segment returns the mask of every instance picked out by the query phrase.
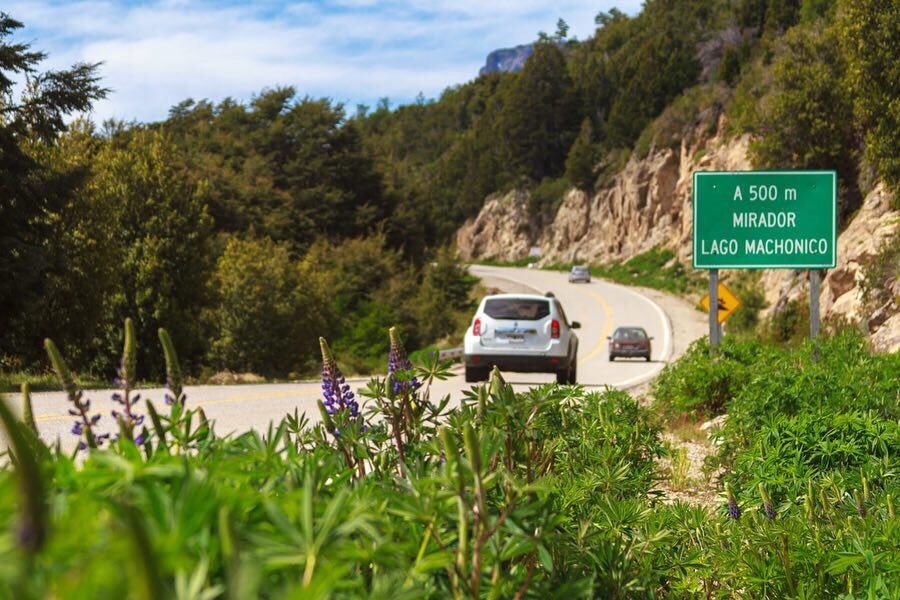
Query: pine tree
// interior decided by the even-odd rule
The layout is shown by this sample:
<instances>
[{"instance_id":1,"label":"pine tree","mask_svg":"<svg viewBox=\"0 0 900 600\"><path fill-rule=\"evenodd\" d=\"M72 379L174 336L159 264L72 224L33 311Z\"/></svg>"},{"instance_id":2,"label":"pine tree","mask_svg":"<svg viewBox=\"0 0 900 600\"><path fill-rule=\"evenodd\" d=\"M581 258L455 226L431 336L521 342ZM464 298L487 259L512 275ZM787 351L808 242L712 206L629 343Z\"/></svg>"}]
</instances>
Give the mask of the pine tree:
<instances>
[{"instance_id":1,"label":"pine tree","mask_svg":"<svg viewBox=\"0 0 900 600\"><path fill-rule=\"evenodd\" d=\"M566 161L566 176L572 185L584 191L590 191L595 180L594 169L596 161L596 149L593 143L593 128L590 118L585 118L582 123L580 131L569 151Z\"/></svg>"},{"instance_id":2,"label":"pine tree","mask_svg":"<svg viewBox=\"0 0 900 600\"><path fill-rule=\"evenodd\" d=\"M499 125L500 141L505 147L511 172L539 181L546 177L555 177L562 174L567 151L576 134L578 119L576 98L571 80L568 74L563 53L555 43L544 41L536 43L534 51L515 83L509 88Z\"/></svg>"}]
</instances>

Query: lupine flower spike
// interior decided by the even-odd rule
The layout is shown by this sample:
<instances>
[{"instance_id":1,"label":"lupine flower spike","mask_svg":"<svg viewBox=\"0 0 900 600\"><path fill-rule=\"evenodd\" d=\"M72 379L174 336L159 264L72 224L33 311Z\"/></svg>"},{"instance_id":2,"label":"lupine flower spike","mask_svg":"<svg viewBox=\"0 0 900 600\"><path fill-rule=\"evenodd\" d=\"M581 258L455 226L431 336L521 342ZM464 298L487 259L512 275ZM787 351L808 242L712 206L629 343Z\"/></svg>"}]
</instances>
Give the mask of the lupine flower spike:
<instances>
[{"instance_id":1,"label":"lupine flower spike","mask_svg":"<svg viewBox=\"0 0 900 600\"><path fill-rule=\"evenodd\" d=\"M34 420L32 402L30 391L30 387L27 382L23 382L21 386L22 399L23 403L23 416L22 421L30 430L36 434L38 433L37 427Z\"/></svg>"},{"instance_id":2,"label":"lupine flower spike","mask_svg":"<svg viewBox=\"0 0 900 600\"><path fill-rule=\"evenodd\" d=\"M776 512L764 484L760 483L759 488L760 495L763 503L763 507L765 515L771 520L774 520L776 517Z\"/></svg>"},{"instance_id":3,"label":"lupine flower spike","mask_svg":"<svg viewBox=\"0 0 900 600\"><path fill-rule=\"evenodd\" d=\"M857 513L860 518L865 518L867 515L867 511L864 498L862 494L858 490L854 490L853 494L855 501Z\"/></svg>"},{"instance_id":4,"label":"lupine flower spike","mask_svg":"<svg viewBox=\"0 0 900 600\"><path fill-rule=\"evenodd\" d=\"M164 353L166 368L167 380L166 384L169 391L165 396L165 403L171 406L177 404L183 406L187 398L183 391L183 380L177 355L174 345L169 334L164 328L159 328L158 334Z\"/></svg>"},{"instance_id":5,"label":"lupine flower spike","mask_svg":"<svg viewBox=\"0 0 900 600\"><path fill-rule=\"evenodd\" d=\"M15 458L13 462L20 496L18 510L21 519L16 534L16 539L20 547L28 556L33 557L39 550L45 541L47 529L47 515L48 503L45 497L45 488L42 476L43 470L39 462L34 448L24 434L24 429L2 397L0 397L0 423L6 434L6 450L8 455Z\"/></svg>"},{"instance_id":6,"label":"lupine flower spike","mask_svg":"<svg viewBox=\"0 0 900 600\"><path fill-rule=\"evenodd\" d=\"M860 472L861 480L863 492L863 500L867 502L870 500L870 496L869 483L867 478L864 472L861 467Z\"/></svg>"},{"instance_id":7,"label":"lupine flower spike","mask_svg":"<svg viewBox=\"0 0 900 600\"><path fill-rule=\"evenodd\" d=\"M807 519L812 520L815 515L815 499L812 480L807 480L807 492L804 501L804 509Z\"/></svg>"},{"instance_id":8,"label":"lupine flower spike","mask_svg":"<svg viewBox=\"0 0 900 600\"><path fill-rule=\"evenodd\" d=\"M112 394L112 400L123 407L121 411L115 410L111 411L111 416L120 423L120 428L125 435L139 445L143 443L143 436L139 434L134 438L133 431L143 423L144 417L133 412L133 408L140 399L140 394L131 396L132 388L136 380L136 338L132 320L128 317L125 321L125 336L123 352L120 368L118 369L116 383L122 391Z\"/></svg>"},{"instance_id":9,"label":"lupine flower spike","mask_svg":"<svg viewBox=\"0 0 900 600\"><path fill-rule=\"evenodd\" d=\"M108 438L109 434L96 435L93 430L101 418L100 414L90 416L90 400L83 399L83 392L78 387L64 359L53 341L47 338L44 344L54 370L71 403L74 407L68 411L71 416L78 417L71 430L72 434L84 439L79 442L78 449L97 448L101 446L103 441Z\"/></svg>"},{"instance_id":10,"label":"lupine flower spike","mask_svg":"<svg viewBox=\"0 0 900 600\"><path fill-rule=\"evenodd\" d=\"M332 417L347 417L358 422L361 432L366 431L359 410L359 404L341 372L325 339L319 337L323 362L322 375L323 404L328 415ZM340 435L340 429L335 429L335 435ZM345 419L338 419L339 423Z\"/></svg>"},{"instance_id":11,"label":"lupine flower spike","mask_svg":"<svg viewBox=\"0 0 900 600\"><path fill-rule=\"evenodd\" d=\"M388 374L393 375L398 371L410 371L414 368L408 358L406 351L395 327L389 328L390 348L388 362ZM420 385L414 376L410 381L398 381L393 378L394 394L400 394L408 390L415 391Z\"/></svg>"},{"instance_id":12,"label":"lupine flower spike","mask_svg":"<svg viewBox=\"0 0 900 600\"><path fill-rule=\"evenodd\" d=\"M737 503L730 483L726 483L725 488L727 496L727 509L729 517L735 520L740 519L741 513L740 509Z\"/></svg>"}]
</instances>

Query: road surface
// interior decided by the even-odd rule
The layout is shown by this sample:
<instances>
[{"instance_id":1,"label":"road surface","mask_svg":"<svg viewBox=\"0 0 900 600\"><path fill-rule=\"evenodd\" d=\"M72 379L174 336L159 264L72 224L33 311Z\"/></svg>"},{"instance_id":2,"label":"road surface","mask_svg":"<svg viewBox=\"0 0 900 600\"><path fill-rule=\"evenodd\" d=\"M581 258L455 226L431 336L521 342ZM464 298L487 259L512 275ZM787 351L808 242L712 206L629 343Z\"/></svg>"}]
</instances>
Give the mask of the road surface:
<instances>
[{"instance_id":1,"label":"road surface","mask_svg":"<svg viewBox=\"0 0 900 600\"><path fill-rule=\"evenodd\" d=\"M473 266L470 271L482 278L484 286L515 292L553 292L563 305L569 319L581 322L578 367L579 383L590 386L634 387L653 378L673 356L673 349L681 351L692 338L702 335L705 315L692 310L682 301L663 295L596 280L589 284L569 284L565 273L533 269ZM202 406L220 435L250 429L265 430L270 421L276 421L297 409L315 421L319 419L316 404L321 392L320 382L219 386L189 386L186 391L190 407ZM50 443L61 438L64 448L73 448L77 438L69 433L73 420L67 413L68 404L62 392L47 392L33 394L34 413L41 436ZM652 361L646 362L641 359L620 359L613 363L609 362L606 336L620 325L642 325L653 338ZM116 406L110 400L111 391L95 390L85 393L92 402L92 409L103 411L99 431L112 431L114 424L108 413ZM434 383L432 399L449 394L456 403L467 387L460 368L451 380ZM505 378L521 390L533 385L555 381L554 374L528 374L508 373ZM160 411L165 411L162 389L140 390L141 397L151 399ZM354 380L353 387L364 387L364 380Z\"/></svg>"}]
</instances>

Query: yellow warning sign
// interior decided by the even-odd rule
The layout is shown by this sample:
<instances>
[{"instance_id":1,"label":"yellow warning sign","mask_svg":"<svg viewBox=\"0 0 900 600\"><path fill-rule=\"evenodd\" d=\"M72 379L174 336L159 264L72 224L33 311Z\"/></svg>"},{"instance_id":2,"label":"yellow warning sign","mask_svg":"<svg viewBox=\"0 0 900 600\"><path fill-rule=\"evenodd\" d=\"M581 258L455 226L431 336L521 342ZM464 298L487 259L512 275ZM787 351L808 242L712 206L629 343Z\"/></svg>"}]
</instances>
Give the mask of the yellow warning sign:
<instances>
[{"instance_id":1,"label":"yellow warning sign","mask_svg":"<svg viewBox=\"0 0 900 600\"><path fill-rule=\"evenodd\" d=\"M733 292L723 283L718 283L718 323L722 324L741 306L741 302ZM709 294L706 294L700 302L700 304L706 312L709 312Z\"/></svg>"}]
</instances>

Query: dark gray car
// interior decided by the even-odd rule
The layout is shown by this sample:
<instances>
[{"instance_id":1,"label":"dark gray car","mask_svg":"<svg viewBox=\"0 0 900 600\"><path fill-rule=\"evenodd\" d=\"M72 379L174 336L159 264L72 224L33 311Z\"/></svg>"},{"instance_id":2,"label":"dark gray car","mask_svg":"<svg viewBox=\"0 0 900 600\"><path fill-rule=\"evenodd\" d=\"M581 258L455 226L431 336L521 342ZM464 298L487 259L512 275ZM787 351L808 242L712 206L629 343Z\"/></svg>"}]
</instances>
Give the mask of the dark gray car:
<instances>
[{"instance_id":1,"label":"dark gray car","mask_svg":"<svg viewBox=\"0 0 900 600\"><path fill-rule=\"evenodd\" d=\"M646 331L640 327L618 327L609 338L609 360L612 361L619 357L634 357L643 358L647 361L651 361L651 341L653 338L647 335Z\"/></svg>"}]
</instances>

